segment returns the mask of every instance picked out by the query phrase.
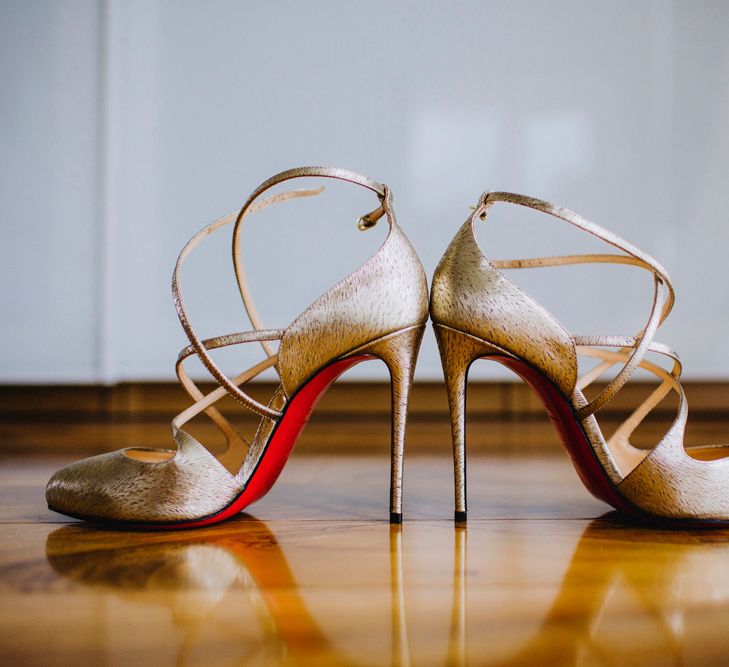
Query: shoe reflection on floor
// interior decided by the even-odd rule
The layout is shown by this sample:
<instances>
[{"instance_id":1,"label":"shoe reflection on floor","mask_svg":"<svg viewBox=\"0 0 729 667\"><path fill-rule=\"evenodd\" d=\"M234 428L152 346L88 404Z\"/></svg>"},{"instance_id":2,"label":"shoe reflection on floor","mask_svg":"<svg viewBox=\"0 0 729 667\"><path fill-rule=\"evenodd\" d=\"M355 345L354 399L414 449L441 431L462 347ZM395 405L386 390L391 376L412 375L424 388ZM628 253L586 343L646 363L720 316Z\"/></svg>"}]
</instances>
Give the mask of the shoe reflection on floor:
<instances>
[{"instance_id":1,"label":"shoe reflection on floor","mask_svg":"<svg viewBox=\"0 0 729 667\"><path fill-rule=\"evenodd\" d=\"M541 554L526 551L518 524L504 531L505 522L474 522L469 528L418 524L388 527L390 536L380 546L389 550L389 598L379 598L383 618L389 617L389 648L377 654L357 655L322 618L316 618L305 600L310 591L298 584L277 537L265 522L247 516L219 527L181 533L128 533L100 531L88 526L69 525L50 534L45 548L49 565L64 579L129 602L166 607L180 635L177 664L189 664L214 641L211 625L233 645L227 648L232 661L254 664L420 664L621 664L632 662L679 664L701 651L702 616L714 613L710 628L716 628L716 613L725 615L729 594L729 539L725 531L680 532L649 529L623 523L616 513L591 521L579 536L550 607L536 624L536 631L522 632L517 644L503 633L504 624L498 617L523 603L505 588L516 559L527 559L521 566L538 571ZM417 587L408 586L408 571L423 565L414 562L421 554L402 550L404 535L437 531L432 551L452 550L451 606L444 650L423 660L422 645L432 641L419 622L408 624L407 611L418 621ZM361 623L355 607L341 609L344 622ZM359 566L345 557L340 566L350 579ZM333 550L343 537L334 534L321 544ZM351 580L351 589L340 594L357 596L359 582ZM546 553L550 538L548 533L540 537ZM690 628L691 646L688 655L684 640ZM707 643L716 649L717 637L707 637ZM488 552L497 565L486 567ZM316 558L316 547L308 545L309 555Z\"/></svg>"}]
</instances>

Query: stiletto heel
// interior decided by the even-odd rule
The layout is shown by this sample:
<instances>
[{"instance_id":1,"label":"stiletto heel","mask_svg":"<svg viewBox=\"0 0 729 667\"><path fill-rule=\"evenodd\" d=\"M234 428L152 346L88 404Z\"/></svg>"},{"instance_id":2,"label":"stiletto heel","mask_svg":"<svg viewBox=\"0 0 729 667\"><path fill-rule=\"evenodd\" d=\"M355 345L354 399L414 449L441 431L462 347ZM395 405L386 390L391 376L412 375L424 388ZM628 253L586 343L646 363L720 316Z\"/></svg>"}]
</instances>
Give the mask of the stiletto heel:
<instances>
[{"instance_id":1,"label":"stiletto heel","mask_svg":"<svg viewBox=\"0 0 729 667\"><path fill-rule=\"evenodd\" d=\"M390 495L390 523L399 525L402 521L402 493L405 435L409 398L417 357L424 331L424 325L407 329L387 336L361 350L379 358L387 364L391 379L391 472Z\"/></svg>"},{"instance_id":2,"label":"stiletto heel","mask_svg":"<svg viewBox=\"0 0 729 667\"><path fill-rule=\"evenodd\" d=\"M466 439L466 409L468 369L473 361L493 351L493 347L461 331L435 323L433 327L441 358L448 397L452 431L455 493L455 505L454 520L459 523L467 522Z\"/></svg>"},{"instance_id":3,"label":"stiletto heel","mask_svg":"<svg viewBox=\"0 0 729 667\"><path fill-rule=\"evenodd\" d=\"M466 457L465 441L466 435L466 406L468 369L474 358L461 346L452 340L459 334L453 330L434 323L433 327L440 354L448 398L451 423L453 453L455 504L454 518L456 522L465 522L467 518Z\"/></svg>"},{"instance_id":4,"label":"stiletto heel","mask_svg":"<svg viewBox=\"0 0 729 667\"><path fill-rule=\"evenodd\" d=\"M56 472L47 485L46 496L50 508L67 515L90 520L121 523L133 527L160 528L198 527L224 520L265 495L277 479L321 395L344 371L369 358L380 357L389 367L392 389L392 451L390 517L394 523L402 520L402 475L406 415L414 367L428 311L428 287L423 265L393 216L391 192L386 186L348 170L326 167L303 167L282 172L259 185L240 210L223 217L198 232L181 251L173 276L173 297L181 324L191 343L179 354L176 371L195 403L172 420L172 432L177 448L168 450L129 448L79 461ZM381 248L360 267L321 296L284 329L265 329L259 317L246 282L240 250L242 223L246 215L285 200L319 194L323 188L285 192L257 202L260 195L280 182L301 177L334 178L359 185L376 193L380 206L358 219L358 228L364 232L385 216L390 230ZM243 303L254 330L201 340L190 323L180 291L180 267L193 248L212 233L235 221L232 242L234 271ZM252 342L260 342L266 358L231 379L221 370L209 354L210 350ZM220 412L215 404L227 395L261 417L254 438L249 443ZM220 429L227 440L227 450L215 456L183 428L192 419L204 412ZM267 404L257 402L240 387L270 367L279 374L280 384ZM186 373L184 362L195 354L220 386L205 395ZM280 341L276 351L270 343Z\"/></svg>"},{"instance_id":5,"label":"stiletto heel","mask_svg":"<svg viewBox=\"0 0 729 667\"><path fill-rule=\"evenodd\" d=\"M657 522L678 522L696 524L724 524L729 521L729 445L693 447L683 445L688 409L680 382L681 366L677 353L670 348L652 340L673 306L674 294L667 272L657 261L626 241L573 212L541 200L506 192L485 192L449 246L434 273L431 289L430 310L441 354L451 413L455 472L456 520L466 520L465 404L468 367L475 358L488 357L515 372L539 394L583 482L592 494L622 511ZM619 264L642 268L650 272L654 282L654 298L646 325L635 335L573 336L555 317L510 281L500 269L519 269L590 263ZM496 201L529 207L557 217L619 249L623 254L592 254L491 261L485 257L475 238L475 224L486 219L489 210ZM639 367L650 372L662 382L609 438L605 439L594 416L616 395ZM664 436L652 450L634 448L628 438L645 417L672 391L678 395L678 415ZM602 390L588 398L583 392L618 363L622 366ZM598 363L579 378L577 355L598 359ZM667 357L673 364L668 370L645 358L649 352Z\"/></svg>"}]
</instances>

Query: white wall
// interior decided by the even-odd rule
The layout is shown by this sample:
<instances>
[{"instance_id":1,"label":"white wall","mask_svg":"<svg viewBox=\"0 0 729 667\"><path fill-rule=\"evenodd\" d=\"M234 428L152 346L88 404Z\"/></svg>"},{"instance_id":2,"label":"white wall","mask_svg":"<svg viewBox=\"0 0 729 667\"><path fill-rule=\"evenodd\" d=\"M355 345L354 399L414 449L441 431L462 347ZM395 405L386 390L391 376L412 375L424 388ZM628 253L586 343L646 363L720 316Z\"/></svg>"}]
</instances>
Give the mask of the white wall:
<instances>
[{"instance_id":1,"label":"white wall","mask_svg":"<svg viewBox=\"0 0 729 667\"><path fill-rule=\"evenodd\" d=\"M729 171L729 3L715 1L533 2L299 2L271 3L150 1L5 1L0 6L1 151L0 156L1 280L0 381L106 381L171 377L176 352L185 344L168 292L172 267L180 247L201 225L239 206L258 183L279 170L304 164L335 164L367 173L393 187L397 214L430 272L480 192L488 188L525 192L563 204L627 237L665 263L677 286L678 306L659 338L681 350L689 378L729 376L729 324L727 182ZM351 187L331 185L329 197L290 203L251 219L246 249L254 289L268 326L284 326L317 295L373 252L385 230L359 234L353 220L372 206L371 198ZM651 279L628 269L528 271L514 276L579 333L633 333L644 317ZM235 293L227 237L194 255L183 288L203 336L248 328ZM556 222L503 208L480 230L483 247L494 256L525 256L594 247ZM434 341L427 337L417 372L420 379L441 377ZM370 363L359 376L382 377L384 370ZM233 364L254 359L253 348L239 359L227 358Z\"/></svg>"},{"instance_id":2,"label":"white wall","mask_svg":"<svg viewBox=\"0 0 729 667\"><path fill-rule=\"evenodd\" d=\"M102 269L98 261L99 219L97 174L100 166L98 64L99 16L95 3L17 2L0 4L0 211L2 231L0 246L0 379L36 381L92 380L99 371L97 285Z\"/></svg>"}]
</instances>

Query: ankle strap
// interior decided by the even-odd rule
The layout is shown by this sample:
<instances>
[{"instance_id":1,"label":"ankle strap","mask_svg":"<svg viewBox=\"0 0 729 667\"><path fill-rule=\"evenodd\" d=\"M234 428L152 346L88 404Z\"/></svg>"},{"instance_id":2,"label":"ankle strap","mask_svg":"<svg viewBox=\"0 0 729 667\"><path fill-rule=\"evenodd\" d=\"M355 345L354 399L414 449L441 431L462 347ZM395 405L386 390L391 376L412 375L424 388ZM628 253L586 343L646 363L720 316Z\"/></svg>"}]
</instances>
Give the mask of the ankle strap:
<instances>
[{"instance_id":1,"label":"ankle strap","mask_svg":"<svg viewBox=\"0 0 729 667\"><path fill-rule=\"evenodd\" d=\"M259 315L248 287L241 250L242 221L248 212L257 208L254 204L255 200L268 190L285 181L298 178L315 177L331 178L348 182L367 188L376 194L380 200L380 206L373 211L360 217L358 223L359 229L363 231L375 225L380 218L386 214L389 225L396 224L391 208L392 195L388 187L368 177L346 169L322 166L306 166L286 170L269 178L256 188L246 201L237 216L234 227L232 239L232 252L235 274L242 301L254 329L261 330L266 328ZM262 340L261 344L268 357L274 356L274 352L269 343Z\"/></svg>"},{"instance_id":2,"label":"ankle strap","mask_svg":"<svg viewBox=\"0 0 729 667\"><path fill-rule=\"evenodd\" d=\"M331 178L345 181L365 187L381 197L385 196L388 187L364 175L342 168L322 166L304 166L283 171L269 178L255 189L242 208L238 218L242 218L249 206L265 191L284 181L304 177L320 177Z\"/></svg>"},{"instance_id":3,"label":"ankle strap","mask_svg":"<svg viewBox=\"0 0 729 667\"><path fill-rule=\"evenodd\" d=\"M563 220L621 250L626 255L608 254L587 254L494 261L490 262L497 268L526 268L585 263L605 263L628 264L640 267L652 273L654 278L654 295L649 317L644 327L631 339L633 343L623 348L632 350L623 367L601 393L576 412L581 419L595 413L611 400L630 378L652 346L654 335L670 313L674 303L674 291L667 271L653 258L617 235L587 220L575 212L535 198L513 193L486 191L481 197L471 217L472 225L477 219L484 220L491 205L498 201L520 205L541 211ZM577 336L574 341L579 345L587 344L610 345L609 340L616 341L619 337L595 336Z\"/></svg>"}]
</instances>

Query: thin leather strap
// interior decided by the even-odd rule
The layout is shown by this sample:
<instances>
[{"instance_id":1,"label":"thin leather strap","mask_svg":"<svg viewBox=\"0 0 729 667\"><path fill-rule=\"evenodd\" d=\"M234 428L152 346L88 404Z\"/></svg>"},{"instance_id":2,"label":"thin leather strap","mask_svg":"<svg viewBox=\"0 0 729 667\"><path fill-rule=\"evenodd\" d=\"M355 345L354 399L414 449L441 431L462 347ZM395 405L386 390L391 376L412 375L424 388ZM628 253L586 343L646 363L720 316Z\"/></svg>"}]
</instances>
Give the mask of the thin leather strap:
<instances>
[{"instance_id":1,"label":"thin leather strap","mask_svg":"<svg viewBox=\"0 0 729 667\"><path fill-rule=\"evenodd\" d=\"M661 384L647 397L615 431L611 437L610 442L621 439L627 442L629 437L650 412L660 403L671 390L676 391L679 396L679 413L676 419L679 420L682 412L685 408L685 397L679 382L682 369L680 358L674 350L662 344L652 343L649 351L658 353L673 359L673 366L669 372L655 364L642 359L640 366L662 380ZM617 351L603 350L593 346L578 345L578 354L596 358L602 360L600 364L580 378L578 385L579 389L584 389L606 371L616 364L626 362L629 357L629 352L625 349ZM615 340L603 344L612 347ZM636 341L628 348L637 345Z\"/></svg>"},{"instance_id":2,"label":"thin leather strap","mask_svg":"<svg viewBox=\"0 0 729 667\"><path fill-rule=\"evenodd\" d=\"M358 227L363 230L375 225L378 219L386 214L390 226L395 222L390 210L391 194L386 186L358 173L345 169L321 166L306 166L287 170L273 176L265 181L254 190L238 213L235 223L232 240L232 253L235 272L242 301L254 329L261 329L265 328L256 308L247 282L241 248L241 236L243 219L249 212L255 209L255 200L270 188L288 180L307 177L319 177L336 179L359 185L372 191L379 197L381 205L370 213L360 217ZM262 347L268 356L274 355L274 350L263 340Z\"/></svg>"},{"instance_id":3,"label":"thin leather strap","mask_svg":"<svg viewBox=\"0 0 729 667\"><path fill-rule=\"evenodd\" d=\"M216 349L227 346L251 342L259 342L263 340L269 341L281 339L284 333L284 329L278 329L274 330L259 330L234 333L215 337L203 340L202 343L207 350ZM178 363L184 360L191 355L196 353L194 346L190 345L182 349L178 356Z\"/></svg>"},{"instance_id":4,"label":"thin leather strap","mask_svg":"<svg viewBox=\"0 0 729 667\"><path fill-rule=\"evenodd\" d=\"M623 251L628 256L591 254L511 260L498 260L491 263L498 268L526 268L584 263L610 263L635 265L650 271L654 278L654 298L646 325L635 337L636 344L632 349L623 367L598 396L577 411L577 416L582 419L597 412L613 398L640 365L645 354L650 349L653 337L672 309L675 296L667 271L653 258L617 235L591 222L574 212L542 200L513 193L487 191L482 196L472 216L472 224L477 219L485 219L488 209L494 202L501 201L536 209L563 220Z\"/></svg>"},{"instance_id":5,"label":"thin leather strap","mask_svg":"<svg viewBox=\"0 0 729 667\"><path fill-rule=\"evenodd\" d=\"M656 283L653 303L648 321L645 327L636 338L639 342L623 367L598 396L593 399L589 404L576 411L578 418L583 419L591 414L595 413L608 403L628 381L640 364L648 350L660 324L659 320L665 296Z\"/></svg>"},{"instance_id":6,"label":"thin leather strap","mask_svg":"<svg viewBox=\"0 0 729 667\"><path fill-rule=\"evenodd\" d=\"M272 340L279 339L283 334L283 330L272 330L270 331L247 332L225 335L203 340L202 343L208 350L266 339ZM248 441L218 409L211 405L204 409L205 414L213 421L226 438L226 447L224 451L235 449L240 445L249 446ZM189 376L184 367L185 360L197 352L190 344L179 353L175 369L179 381L198 406L205 397L196 384ZM237 385L249 380L274 363L268 356L265 365L257 364L235 377L232 381ZM251 371L257 369L256 375L251 375ZM223 391L220 396L224 396L227 392Z\"/></svg>"},{"instance_id":7,"label":"thin leather strap","mask_svg":"<svg viewBox=\"0 0 729 667\"><path fill-rule=\"evenodd\" d=\"M201 361L210 373L231 396L240 403L257 414L273 419L278 419L282 413L260 403L246 394L220 370L208 353L202 341L197 335L189 320L179 286L181 266L188 255L202 240L219 229L234 221L239 211L235 211L215 221L195 234L183 248L176 263L173 274L172 287L173 298L180 322L191 344ZM318 189L286 192L266 199L250 208L250 212L258 211L274 203L297 197L317 195L322 190Z\"/></svg>"},{"instance_id":8,"label":"thin leather strap","mask_svg":"<svg viewBox=\"0 0 729 667\"><path fill-rule=\"evenodd\" d=\"M589 350L594 347L616 347L624 350L636 348L640 344L640 340L634 337L614 336L574 336L575 346L581 354L583 350ZM672 347L654 341L650 343L648 351L664 355L672 359L677 366L678 370L677 379L680 375L682 365L678 354ZM579 389L583 389L600 377L608 367L612 367L614 362L605 362L605 368L595 367L581 376L576 384Z\"/></svg>"},{"instance_id":9,"label":"thin leather strap","mask_svg":"<svg viewBox=\"0 0 729 667\"><path fill-rule=\"evenodd\" d=\"M500 201L520 205L538 210L563 220L617 248L648 266L650 270L662 278L669 292L669 297L666 301L660 322L665 320L674 304L675 296L668 273L658 261L621 237L586 219L575 212L539 199L513 193L503 192L487 191L482 196L473 214L472 219L485 219L488 208L495 202ZM567 255L558 259L576 257ZM515 260L519 262L525 262L530 260ZM589 254L581 257L590 257ZM543 260L547 258L536 258Z\"/></svg>"},{"instance_id":10,"label":"thin leather strap","mask_svg":"<svg viewBox=\"0 0 729 667\"><path fill-rule=\"evenodd\" d=\"M172 423L173 427L178 428L191 419L209 408L228 393L226 387L220 386L209 393L203 396L195 403L187 408L173 419ZM257 376L275 363L275 357L269 357L236 376L231 381L237 384L242 384Z\"/></svg>"},{"instance_id":11,"label":"thin leather strap","mask_svg":"<svg viewBox=\"0 0 729 667\"><path fill-rule=\"evenodd\" d=\"M653 267L641 259L630 256L614 254L578 254L517 259L503 260L490 260L493 266L500 268L512 269L521 268L539 268L551 266L559 266L598 263L620 264L637 266L652 271Z\"/></svg>"}]
</instances>

